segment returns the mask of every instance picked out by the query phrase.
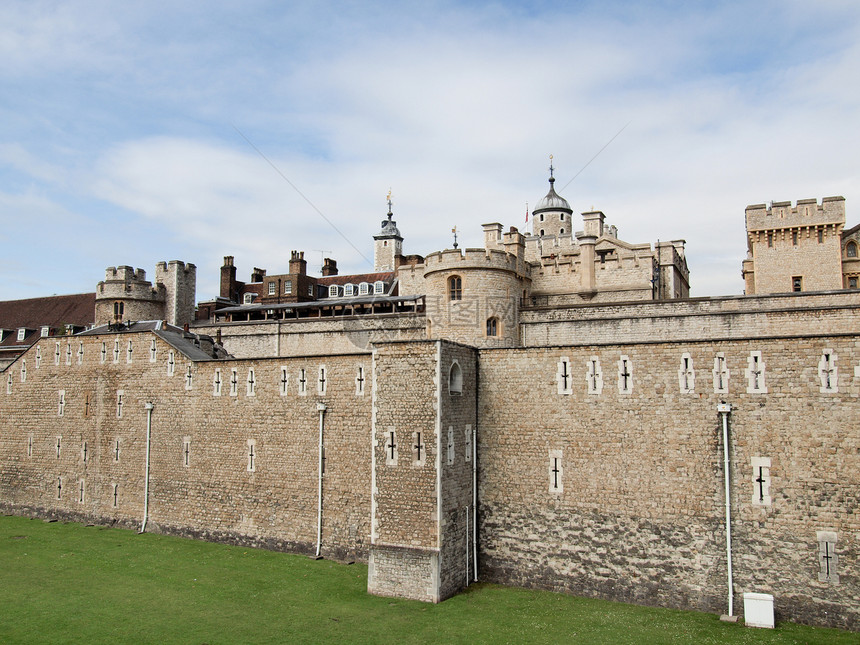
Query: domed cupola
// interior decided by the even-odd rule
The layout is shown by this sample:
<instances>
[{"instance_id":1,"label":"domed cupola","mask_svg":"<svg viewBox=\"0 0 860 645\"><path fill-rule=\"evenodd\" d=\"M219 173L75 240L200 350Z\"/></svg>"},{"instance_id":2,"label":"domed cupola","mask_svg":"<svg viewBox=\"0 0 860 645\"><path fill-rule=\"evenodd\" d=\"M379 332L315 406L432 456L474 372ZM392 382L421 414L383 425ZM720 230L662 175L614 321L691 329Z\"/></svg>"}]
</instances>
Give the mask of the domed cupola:
<instances>
[{"instance_id":1,"label":"domed cupola","mask_svg":"<svg viewBox=\"0 0 860 645\"><path fill-rule=\"evenodd\" d=\"M571 216L573 212L568 201L556 193L554 186L555 179L553 175L554 168L551 163L549 181L550 187L548 192L536 205L532 212L532 219L534 227L534 234L542 236L549 235L571 235Z\"/></svg>"}]
</instances>

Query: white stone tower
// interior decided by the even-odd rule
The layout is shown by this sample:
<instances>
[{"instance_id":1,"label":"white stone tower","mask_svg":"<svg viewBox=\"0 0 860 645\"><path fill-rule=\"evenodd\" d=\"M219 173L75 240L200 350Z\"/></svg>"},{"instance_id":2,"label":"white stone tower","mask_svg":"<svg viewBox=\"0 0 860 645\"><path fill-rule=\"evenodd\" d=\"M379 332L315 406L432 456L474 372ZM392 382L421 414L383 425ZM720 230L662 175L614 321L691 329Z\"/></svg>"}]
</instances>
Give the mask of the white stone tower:
<instances>
[{"instance_id":1,"label":"white stone tower","mask_svg":"<svg viewBox=\"0 0 860 645\"><path fill-rule=\"evenodd\" d=\"M550 186L549 191L537 204L532 212L533 222L533 234L537 236L552 236L569 235L573 233L571 220L572 210L567 200L557 194L554 189L555 179L553 175L554 169L551 162L549 169L550 173L549 182Z\"/></svg>"},{"instance_id":2,"label":"white stone tower","mask_svg":"<svg viewBox=\"0 0 860 645\"><path fill-rule=\"evenodd\" d=\"M382 221L380 233L374 236L375 243L374 254L374 259L375 271L379 272L395 270L395 257L402 255L402 244L403 240L393 218L391 196L389 192L388 199L388 208L387 219Z\"/></svg>"}]
</instances>

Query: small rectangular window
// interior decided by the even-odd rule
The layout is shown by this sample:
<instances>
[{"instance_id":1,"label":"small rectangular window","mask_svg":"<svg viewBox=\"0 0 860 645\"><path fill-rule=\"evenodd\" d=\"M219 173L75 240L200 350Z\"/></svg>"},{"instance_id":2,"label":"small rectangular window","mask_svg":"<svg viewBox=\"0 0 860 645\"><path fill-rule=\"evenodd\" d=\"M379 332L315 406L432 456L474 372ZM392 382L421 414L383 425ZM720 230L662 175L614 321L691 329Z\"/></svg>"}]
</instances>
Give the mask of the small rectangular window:
<instances>
[{"instance_id":1,"label":"small rectangular window","mask_svg":"<svg viewBox=\"0 0 860 645\"><path fill-rule=\"evenodd\" d=\"M292 292L292 281L290 280L285 280L284 285L284 294L291 294Z\"/></svg>"},{"instance_id":2,"label":"small rectangular window","mask_svg":"<svg viewBox=\"0 0 860 645\"><path fill-rule=\"evenodd\" d=\"M314 292L313 285L308 285L308 296L314 297Z\"/></svg>"},{"instance_id":3,"label":"small rectangular window","mask_svg":"<svg viewBox=\"0 0 860 645\"><path fill-rule=\"evenodd\" d=\"M268 285L268 295L272 296L277 294L277 286L275 282L271 281Z\"/></svg>"},{"instance_id":4,"label":"small rectangular window","mask_svg":"<svg viewBox=\"0 0 860 645\"><path fill-rule=\"evenodd\" d=\"M824 230L819 228L817 232L818 236L818 242L819 244L823 243L824 239Z\"/></svg>"},{"instance_id":5,"label":"small rectangular window","mask_svg":"<svg viewBox=\"0 0 860 645\"><path fill-rule=\"evenodd\" d=\"M24 340L26 336L26 329L24 328L19 328L18 332L17 339L19 342Z\"/></svg>"},{"instance_id":6,"label":"small rectangular window","mask_svg":"<svg viewBox=\"0 0 860 645\"><path fill-rule=\"evenodd\" d=\"M773 233L768 231L767 236L767 246L770 248L774 247L773 246Z\"/></svg>"},{"instance_id":7,"label":"small rectangular window","mask_svg":"<svg viewBox=\"0 0 860 645\"><path fill-rule=\"evenodd\" d=\"M802 276L793 276L792 279L792 292L802 292Z\"/></svg>"},{"instance_id":8,"label":"small rectangular window","mask_svg":"<svg viewBox=\"0 0 860 645\"><path fill-rule=\"evenodd\" d=\"M799 245L798 244L798 232L793 230L792 235L792 244L795 246Z\"/></svg>"}]
</instances>

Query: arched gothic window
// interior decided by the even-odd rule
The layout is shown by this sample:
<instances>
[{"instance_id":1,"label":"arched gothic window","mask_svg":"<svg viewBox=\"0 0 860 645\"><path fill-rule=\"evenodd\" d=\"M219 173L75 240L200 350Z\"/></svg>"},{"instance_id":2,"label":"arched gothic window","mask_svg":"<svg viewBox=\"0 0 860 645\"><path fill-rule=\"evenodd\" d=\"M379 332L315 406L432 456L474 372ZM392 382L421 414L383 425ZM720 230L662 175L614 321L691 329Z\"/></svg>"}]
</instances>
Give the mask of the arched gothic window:
<instances>
[{"instance_id":1,"label":"arched gothic window","mask_svg":"<svg viewBox=\"0 0 860 645\"><path fill-rule=\"evenodd\" d=\"M497 317L491 317L487 319L486 326L486 335L489 337L494 337L498 336L499 326L499 322Z\"/></svg>"},{"instance_id":2,"label":"arched gothic window","mask_svg":"<svg viewBox=\"0 0 860 645\"><path fill-rule=\"evenodd\" d=\"M858 254L857 252L858 250L857 244L852 241L847 244L846 249L846 256L852 258L856 258Z\"/></svg>"},{"instance_id":3,"label":"arched gothic window","mask_svg":"<svg viewBox=\"0 0 860 645\"><path fill-rule=\"evenodd\" d=\"M462 281L461 277L456 275L449 277L448 282L449 299L453 301L454 300L462 300Z\"/></svg>"},{"instance_id":4,"label":"arched gothic window","mask_svg":"<svg viewBox=\"0 0 860 645\"><path fill-rule=\"evenodd\" d=\"M449 372L449 394L462 394L463 380L462 370L458 362L454 361L451 366Z\"/></svg>"}]
</instances>

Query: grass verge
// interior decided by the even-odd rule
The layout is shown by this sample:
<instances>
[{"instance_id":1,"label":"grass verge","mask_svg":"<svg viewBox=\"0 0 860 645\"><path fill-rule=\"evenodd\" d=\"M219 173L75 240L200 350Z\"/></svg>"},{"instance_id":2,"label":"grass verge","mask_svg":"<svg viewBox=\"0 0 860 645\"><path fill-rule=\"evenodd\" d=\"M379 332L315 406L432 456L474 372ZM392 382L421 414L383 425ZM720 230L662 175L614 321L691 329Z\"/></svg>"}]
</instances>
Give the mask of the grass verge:
<instances>
[{"instance_id":1,"label":"grass verge","mask_svg":"<svg viewBox=\"0 0 860 645\"><path fill-rule=\"evenodd\" d=\"M650 608L479 583L439 605L370 596L366 592L367 567L312 560L299 556L136 532L0 516L0 643L14 643L320 643L324 642L381 643L791 643L860 644L858 634L782 622L775 630L761 630L720 622L717 616L695 612Z\"/></svg>"}]
</instances>

